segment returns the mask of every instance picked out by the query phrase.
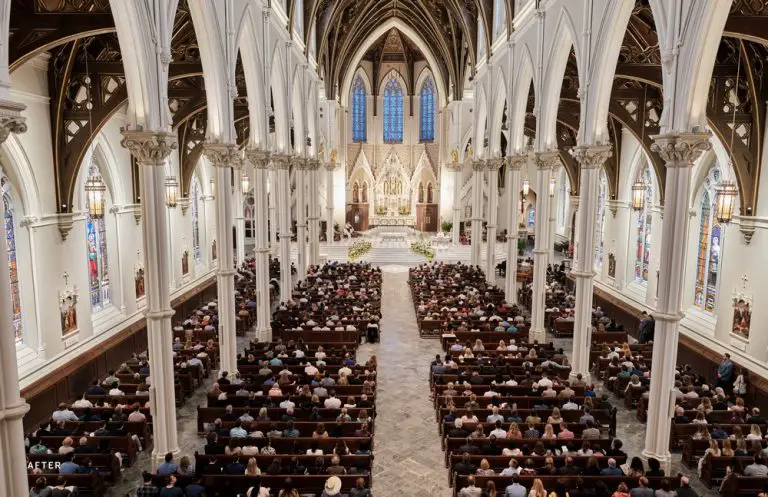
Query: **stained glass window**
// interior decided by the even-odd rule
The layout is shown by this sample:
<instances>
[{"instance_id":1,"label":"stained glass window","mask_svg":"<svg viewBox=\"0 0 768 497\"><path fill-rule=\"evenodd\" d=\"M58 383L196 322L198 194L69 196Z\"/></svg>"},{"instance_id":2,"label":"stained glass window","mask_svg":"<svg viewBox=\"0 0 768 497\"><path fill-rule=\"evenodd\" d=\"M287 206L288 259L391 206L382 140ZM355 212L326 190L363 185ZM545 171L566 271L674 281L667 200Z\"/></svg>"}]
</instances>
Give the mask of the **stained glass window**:
<instances>
[{"instance_id":1,"label":"stained glass window","mask_svg":"<svg viewBox=\"0 0 768 497\"><path fill-rule=\"evenodd\" d=\"M635 263L635 282L646 285L648 280L651 245L652 212L651 211L654 195L653 180L649 166L646 164L640 173L638 179L644 183L645 187L644 207L636 213L637 217L637 237Z\"/></svg>"},{"instance_id":2,"label":"stained glass window","mask_svg":"<svg viewBox=\"0 0 768 497\"><path fill-rule=\"evenodd\" d=\"M435 91L432 76L428 76L423 84L420 96L421 98L421 117L420 142L433 142L435 134Z\"/></svg>"},{"instance_id":3,"label":"stained glass window","mask_svg":"<svg viewBox=\"0 0 768 497\"><path fill-rule=\"evenodd\" d=\"M495 41L505 28L506 20L506 9L505 0L496 0L494 8L494 21L493 38Z\"/></svg>"},{"instance_id":4,"label":"stained glass window","mask_svg":"<svg viewBox=\"0 0 768 497\"><path fill-rule=\"evenodd\" d=\"M595 246L594 267L596 271L600 271L602 267L603 259L605 228L605 217L607 194L608 189L607 178L603 169L601 167L599 175L598 205L596 229L595 232Z\"/></svg>"},{"instance_id":5,"label":"stained glass window","mask_svg":"<svg viewBox=\"0 0 768 497\"><path fill-rule=\"evenodd\" d=\"M192 191L192 232L193 254L195 262L200 264L201 260L200 240L199 223L199 211L200 189L199 182L194 179Z\"/></svg>"},{"instance_id":6,"label":"stained glass window","mask_svg":"<svg viewBox=\"0 0 768 497\"><path fill-rule=\"evenodd\" d=\"M358 143L366 142L367 138L367 125L366 121L367 115L366 110L367 98L367 94L362 77L358 74L353 82L352 99L352 128L353 142Z\"/></svg>"},{"instance_id":7,"label":"stained glass window","mask_svg":"<svg viewBox=\"0 0 768 497\"><path fill-rule=\"evenodd\" d=\"M478 29L477 40L477 53L478 63L485 55L485 47L486 49L485 40L485 29L484 22L481 16L478 15L477 23Z\"/></svg>"},{"instance_id":8,"label":"stained glass window","mask_svg":"<svg viewBox=\"0 0 768 497\"><path fill-rule=\"evenodd\" d=\"M86 234L89 288L91 308L102 308L111 302L111 293L108 258L106 226L104 217L92 218L87 208L85 212L86 222ZM98 169L95 165L91 165L88 178L100 176Z\"/></svg>"},{"instance_id":9,"label":"stained glass window","mask_svg":"<svg viewBox=\"0 0 768 497\"><path fill-rule=\"evenodd\" d=\"M723 242L722 235L722 228L714 216L715 189L721 179L720 171L716 166L710 172L705 180L704 189L702 193L699 214L700 215L696 265L696 277L694 289L694 305L707 312L714 313L716 307L718 294L718 280Z\"/></svg>"},{"instance_id":10,"label":"stained glass window","mask_svg":"<svg viewBox=\"0 0 768 497\"><path fill-rule=\"evenodd\" d=\"M294 0L294 28L297 33L303 38L303 0Z\"/></svg>"},{"instance_id":11,"label":"stained glass window","mask_svg":"<svg viewBox=\"0 0 768 497\"><path fill-rule=\"evenodd\" d=\"M529 229L533 229L535 224L535 207L531 203L528 208L527 215L527 221L528 227Z\"/></svg>"},{"instance_id":12,"label":"stained glass window","mask_svg":"<svg viewBox=\"0 0 768 497\"><path fill-rule=\"evenodd\" d=\"M384 143L403 143L403 90L396 76L392 74L385 87L383 100L384 102L383 122L384 132Z\"/></svg>"},{"instance_id":13,"label":"stained glass window","mask_svg":"<svg viewBox=\"0 0 768 497\"><path fill-rule=\"evenodd\" d=\"M7 181L6 178L2 178L3 187L0 191L2 197L5 231L5 238L8 260L10 283L10 291L12 306L12 313L14 333L16 342L23 341L20 293L16 252L15 227L12 203L10 197L2 191L5 187Z\"/></svg>"}]
</instances>

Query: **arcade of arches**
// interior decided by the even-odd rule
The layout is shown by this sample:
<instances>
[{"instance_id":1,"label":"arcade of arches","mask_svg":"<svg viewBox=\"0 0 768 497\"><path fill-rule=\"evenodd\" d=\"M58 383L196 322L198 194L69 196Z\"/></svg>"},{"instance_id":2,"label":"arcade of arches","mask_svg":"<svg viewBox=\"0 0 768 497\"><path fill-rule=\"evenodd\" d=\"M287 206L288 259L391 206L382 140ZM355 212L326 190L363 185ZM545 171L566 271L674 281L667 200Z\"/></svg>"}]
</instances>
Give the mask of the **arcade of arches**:
<instances>
[{"instance_id":1,"label":"arcade of arches","mask_svg":"<svg viewBox=\"0 0 768 497\"><path fill-rule=\"evenodd\" d=\"M151 442L137 467L132 455L118 463L135 469L103 486L131 494L141 484L140 469L157 470L166 453L180 454L180 447L203 447L208 424L200 413L218 371L243 371L241 355L272 341L296 331L281 329L279 306L310 294L318 298L317 266L356 258L382 266L380 343L350 346L357 361L377 355L380 375L376 423L378 433L394 433L415 400L402 388L402 410L379 405L400 401L391 388L407 378L425 395L440 395L425 377L397 370L426 365L440 349L437 342L419 338L423 316L399 269L428 261L476 265L483 271L472 286L494 286L526 321L527 341L550 342L558 326L551 294L562 286L569 296L563 317L574 338L565 347L571 379L579 375L609 392L608 377L600 367L599 313L624 324L634 346L653 315L653 346L647 346L646 396L628 407L644 409L645 428L628 455L658 460L669 473L681 460L669 442L682 418L672 417L677 367L688 362L710 383L725 354L748 376L747 408L768 406L768 334L759 331L768 314L758 303L768 289L762 256L768 248L768 200L761 196L766 121L768 2L743 0L163 0L0 0L0 191L5 243L0 244L0 371L0 494L12 497L28 496L30 437L60 403L70 404L135 352L148 363L140 387L148 392ZM177 352L200 341L213 374L186 385L179 378ZM394 438L380 436L373 451L388 454L360 470L366 486L372 476L394 482ZM197 446L179 442L198 433L183 428L185 415L199 423ZM319 333L307 340L309 349L337 342ZM555 284L548 265L560 265L568 275ZM429 487L433 495L462 490L461 473L452 489ZM411 296L417 308L417 317L400 314ZM440 334L456 332L461 322L447 320ZM342 494L355 482L349 472L342 480ZM376 276L370 278L357 297L376 287ZM374 482L376 496L392 491ZM176 349L174 335L188 342ZM610 401L623 405L619 390ZM354 265L338 274L356 274Z\"/></svg>"}]
</instances>

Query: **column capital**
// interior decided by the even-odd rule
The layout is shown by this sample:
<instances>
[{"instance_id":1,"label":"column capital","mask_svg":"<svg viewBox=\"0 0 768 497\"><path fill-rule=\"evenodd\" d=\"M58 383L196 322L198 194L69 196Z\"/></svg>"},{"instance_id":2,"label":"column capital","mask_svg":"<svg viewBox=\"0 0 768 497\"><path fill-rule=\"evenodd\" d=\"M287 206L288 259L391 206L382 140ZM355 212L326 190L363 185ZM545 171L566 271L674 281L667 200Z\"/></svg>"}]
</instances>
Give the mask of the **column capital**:
<instances>
[{"instance_id":1,"label":"column capital","mask_svg":"<svg viewBox=\"0 0 768 497\"><path fill-rule=\"evenodd\" d=\"M521 154L519 155L515 155L507 156L505 159L507 167L511 170L521 170L523 166L527 165L528 158L528 154Z\"/></svg>"},{"instance_id":2,"label":"column capital","mask_svg":"<svg viewBox=\"0 0 768 497\"><path fill-rule=\"evenodd\" d=\"M315 171L319 170L320 168L320 160L316 159L309 159L307 160L308 164L308 170Z\"/></svg>"},{"instance_id":3,"label":"column capital","mask_svg":"<svg viewBox=\"0 0 768 497\"><path fill-rule=\"evenodd\" d=\"M312 169L311 163L311 159L296 157L293 161L294 167L298 170L307 171Z\"/></svg>"},{"instance_id":4,"label":"column capital","mask_svg":"<svg viewBox=\"0 0 768 497\"><path fill-rule=\"evenodd\" d=\"M264 150L254 149L246 149L245 154L246 158L253 164L256 169L266 169L269 167L270 157L270 152Z\"/></svg>"},{"instance_id":5,"label":"column capital","mask_svg":"<svg viewBox=\"0 0 768 497\"><path fill-rule=\"evenodd\" d=\"M331 172L335 171L337 168L337 164L333 162L327 162L329 163L325 163L325 167L326 171Z\"/></svg>"},{"instance_id":6,"label":"column capital","mask_svg":"<svg viewBox=\"0 0 768 497\"><path fill-rule=\"evenodd\" d=\"M653 142L651 145L651 151L659 154L664 161L666 167L688 167L692 166L694 161L698 159L703 152L710 150L712 146L709 140L710 136L709 133L701 132L699 133L670 133L651 136Z\"/></svg>"},{"instance_id":7,"label":"column capital","mask_svg":"<svg viewBox=\"0 0 768 497\"><path fill-rule=\"evenodd\" d=\"M537 169L541 169L550 170L554 168L556 164L559 160L559 151L540 151L538 152L534 152L534 158L537 168Z\"/></svg>"},{"instance_id":8,"label":"column capital","mask_svg":"<svg viewBox=\"0 0 768 497\"><path fill-rule=\"evenodd\" d=\"M276 170L288 170L290 167L292 157L288 155L280 154L275 154L271 156L271 169Z\"/></svg>"},{"instance_id":9,"label":"column capital","mask_svg":"<svg viewBox=\"0 0 768 497\"><path fill-rule=\"evenodd\" d=\"M229 168L238 169L242 166L241 155L239 150L236 144L216 143L206 142L203 147L203 153L210 162L213 167L222 168Z\"/></svg>"},{"instance_id":10,"label":"column capital","mask_svg":"<svg viewBox=\"0 0 768 497\"><path fill-rule=\"evenodd\" d=\"M477 160L473 160L472 165L473 171L480 172L484 171L486 168L486 161L481 159L475 159Z\"/></svg>"},{"instance_id":11,"label":"column capital","mask_svg":"<svg viewBox=\"0 0 768 497\"><path fill-rule=\"evenodd\" d=\"M504 158L499 157L499 158L490 159L486 161L486 167L488 171L492 171L492 172L500 170L501 168L504 164Z\"/></svg>"},{"instance_id":12,"label":"column capital","mask_svg":"<svg viewBox=\"0 0 768 497\"><path fill-rule=\"evenodd\" d=\"M20 114L27 108L24 104L4 100L0 102L0 143L4 143L11 133L19 134L27 132L26 118Z\"/></svg>"},{"instance_id":13,"label":"column capital","mask_svg":"<svg viewBox=\"0 0 768 497\"><path fill-rule=\"evenodd\" d=\"M570 152L571 156L578 162L583 169L595 169L603 165L607 159L612 156L612 147L609 145L580 145L571 149Z\"/></svg>"},{"instance_id":14,"label":"column capital","mask_svg":"<svg viewBox=\"0 0 768 497\"><path fill-rule=\"evenodd\" d=\"M165 160L169 157L173 150L178 149L177 134L163 131L123 130L122 135L121 145L128 150L137 160L140 165L147 166L164 166Z\"/></svg>"}]
</instances>

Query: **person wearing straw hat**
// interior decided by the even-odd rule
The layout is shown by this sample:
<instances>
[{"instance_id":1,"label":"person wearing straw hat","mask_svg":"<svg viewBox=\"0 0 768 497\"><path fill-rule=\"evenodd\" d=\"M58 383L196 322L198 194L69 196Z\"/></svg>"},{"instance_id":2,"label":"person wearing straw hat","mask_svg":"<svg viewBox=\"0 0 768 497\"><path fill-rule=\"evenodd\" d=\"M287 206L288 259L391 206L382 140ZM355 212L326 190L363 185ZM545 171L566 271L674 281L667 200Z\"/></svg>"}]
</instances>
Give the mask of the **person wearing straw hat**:
<instances>
[{"instance_id":1,"label":"person wearing straw hat","mask_svg":"<svg viewBox=\"0 0 768 497\"><path fill-rule=\"evenodd\" d=\"M342 484L340 478L336 476L332 476L327 479L325 484L323 492L321 497L331 497L341 495L341 490Z\"/></svg>"}]
</instances>

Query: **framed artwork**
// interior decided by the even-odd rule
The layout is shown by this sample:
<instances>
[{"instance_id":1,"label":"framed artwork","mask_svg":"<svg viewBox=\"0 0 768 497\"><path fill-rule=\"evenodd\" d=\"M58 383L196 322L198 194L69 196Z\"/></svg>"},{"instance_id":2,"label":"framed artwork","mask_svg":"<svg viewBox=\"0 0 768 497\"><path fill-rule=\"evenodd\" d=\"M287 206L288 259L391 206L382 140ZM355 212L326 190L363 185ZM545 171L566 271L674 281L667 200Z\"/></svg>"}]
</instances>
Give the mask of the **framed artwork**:
<instances>
[{"instance_id":1,"label":"framed artwork","mask_svg":"<svg viewBox=\"0 0 768 497\"><path fill-rule=\"evenodd\" d=\"M733 310L732 325L732 333L745 339L749 339L751 320L751 314L752 310L751 306L752 300L750 296L742 295L737 295L733 297L733 302L732 306Z\"/></svg>"},{"instance_id":2,"label":"framed artwork","mask_svg":"<svg viewBox=\"0 0 768 497\"><path fill-rule=\"evenodd\" d=\"M77 300L78 296L76 290L73 290L60 293L60 311L62 330L62 335L65 336L78 331Z\"/></svg>"}]
</instances>

